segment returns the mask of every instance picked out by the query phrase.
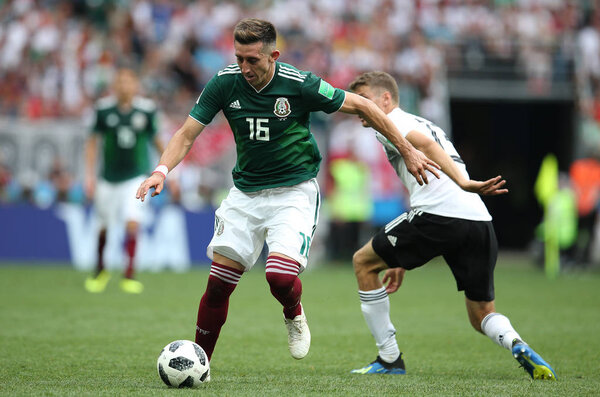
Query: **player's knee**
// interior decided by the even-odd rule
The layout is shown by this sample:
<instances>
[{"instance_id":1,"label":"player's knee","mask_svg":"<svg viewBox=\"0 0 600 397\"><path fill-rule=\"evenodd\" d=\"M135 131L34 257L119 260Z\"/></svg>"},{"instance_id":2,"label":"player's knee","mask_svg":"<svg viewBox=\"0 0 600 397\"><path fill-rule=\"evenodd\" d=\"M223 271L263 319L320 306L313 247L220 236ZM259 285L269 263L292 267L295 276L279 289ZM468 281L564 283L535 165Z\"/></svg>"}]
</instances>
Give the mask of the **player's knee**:
<instances>
[{"instance_id":1,"label":"player's knee","mask_svg":"<svg viewBox=\"0 0 600 397\"><path fill-rule=\"evenodd\" d=\"M362 254L360 250L358 250L353 254L352 261L355 272L359 271L363 268L366 263L364 259L364 255Z\"/></svg>"},{"instance_id":2,"label":"player's knee","mask_svg":"<svg viewBox=\"0 0 600 397\"><path fill-rule=\"evenodd\" d=\"M288 290L292 288L297 277L296 275L278 273L274 272L266 272L266 279L271 289L277 291L284 291Z\"/></svg>"},{"instance_id":3,"label":"player's knee","mask_svg":"<svg viewBox=\"0 0 600 397\"><path fill-rule=\"evenodd\" d=\"M235 288L234 284L227 283L215 277L209 277L207 286L204 297L206 299L206 303L210 306L218 305L228 300L229 297Z\"/></svg>"},{"instance_id":4,"label":"player's knee","mask_svg":"<svg viewBox=\"0 0 600 397\"><path fill-rule=\"evenodd\" d=\"M361 250L358 251L353 254L353 266L355 274L358 278L363 277L374 271L372 264L368 259L366 255L363 254Z\"/></svg>"}]
</instances>

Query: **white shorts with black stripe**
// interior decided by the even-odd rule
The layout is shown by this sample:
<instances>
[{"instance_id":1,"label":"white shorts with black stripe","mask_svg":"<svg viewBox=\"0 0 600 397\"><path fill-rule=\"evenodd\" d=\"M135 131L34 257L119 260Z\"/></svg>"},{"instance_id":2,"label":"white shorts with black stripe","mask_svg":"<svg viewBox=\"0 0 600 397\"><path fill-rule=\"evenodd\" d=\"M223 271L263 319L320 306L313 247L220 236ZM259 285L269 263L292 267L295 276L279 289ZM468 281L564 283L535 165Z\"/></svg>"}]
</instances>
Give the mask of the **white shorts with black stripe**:
<instances>
[{"instance_id":1,"label":"white shorts with black stripe","mask_svg":"<svg viewBox=\"0 0 600 397\"><path fill-rule=\"evenodd\" d=\"M294 186L266 189L256 192L242 192L234 186L215 214L215 225L213 237L207 249L208 258L214 259L213 254L217 253L238 262L249 271L260 256L265 241L270 253L275 252L288 256L299 263L302 271L306 268L309 251L316 227L321 199L318 184L314 178Z\"/></svg>"}]
</instances>

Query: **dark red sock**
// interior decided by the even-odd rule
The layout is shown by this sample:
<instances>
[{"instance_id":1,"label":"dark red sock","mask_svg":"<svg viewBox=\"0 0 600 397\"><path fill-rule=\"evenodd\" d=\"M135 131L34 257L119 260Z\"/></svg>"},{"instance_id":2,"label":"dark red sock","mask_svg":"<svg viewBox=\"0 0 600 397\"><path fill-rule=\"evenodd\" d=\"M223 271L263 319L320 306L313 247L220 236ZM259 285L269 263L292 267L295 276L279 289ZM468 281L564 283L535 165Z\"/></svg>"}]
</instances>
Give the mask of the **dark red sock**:
<instances>
[{"instance_id":1,"label":"dark red sock","mask_svg":"<svg viewBox=\"0 0 600 397\"><path fill-rule=\"evenodd\" d=\"M283 306L283 313L286 318L292 319L296 316L301 314L301 305L300 305L302 290L302 284L298 276L300 265L293 260L276 256L269 256L267 260L266 269L266 278L270 286L271 293Z\"/></svg>"},{"instance_id":2,"label":"dark red sock","mask_svg":"<svg viewBox=\"0 0 600 397\"><path fill-rule=\"evenodd\" d=\"M133 278L134 274L134 260L136 248L137 240L137 236L128 234L127 233L125 243L125 249L127 256L127 261L128 259L127 265L124 276L126 278Z\"/></svg>"},{"instance_id":3,"label":"dark red sock","mask_svg":"<svg viewBox=\"0 0 600 397\"><path fill-rule=\"evenodd\" d=\"M106 230L101 230L98 237L97 257L96 276L101 272L104 270L104 264L103 260L104 250L106 243Z\"/></svg>"},{"instance_id":4,"label":"dark red sock","mask_svg":"<svg viewBox=\"0 0 600 397\"><path fill-rule=\"evenodd\" d=\"M226 321L228 309L229 299L243 273L243 271L227 267L213 262L211 268L205 293L200 301L197 320L195 342L203 348L210 360L220 333L221 328Z\"/></svg>"}]
</instances>

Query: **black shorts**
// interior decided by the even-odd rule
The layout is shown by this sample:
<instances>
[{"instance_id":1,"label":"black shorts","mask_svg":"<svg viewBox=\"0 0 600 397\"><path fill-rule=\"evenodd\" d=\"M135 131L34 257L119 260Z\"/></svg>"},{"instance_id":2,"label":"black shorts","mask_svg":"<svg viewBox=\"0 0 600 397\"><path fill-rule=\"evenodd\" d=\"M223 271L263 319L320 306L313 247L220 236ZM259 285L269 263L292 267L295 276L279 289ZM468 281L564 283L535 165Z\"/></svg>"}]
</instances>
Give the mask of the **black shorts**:
<instances>
[{"instance_id":1,"label":"black shorts","mask_svg":"<svg viewBox=\"0 0 600 397\"><path fill-rule=\"evenodd\" d=\"M408 270L422 266L436 256L443 256L450 268L456 281L458 290L464 290L467 298L476 301L494 301L494 285L493 274L497 257L497 241L492 223L488 221L476 221L440 216L413 210L400 216L381 229L373 238L373 249L386 263L389 267L402 267Z\"/></svg>"}]
</instances>

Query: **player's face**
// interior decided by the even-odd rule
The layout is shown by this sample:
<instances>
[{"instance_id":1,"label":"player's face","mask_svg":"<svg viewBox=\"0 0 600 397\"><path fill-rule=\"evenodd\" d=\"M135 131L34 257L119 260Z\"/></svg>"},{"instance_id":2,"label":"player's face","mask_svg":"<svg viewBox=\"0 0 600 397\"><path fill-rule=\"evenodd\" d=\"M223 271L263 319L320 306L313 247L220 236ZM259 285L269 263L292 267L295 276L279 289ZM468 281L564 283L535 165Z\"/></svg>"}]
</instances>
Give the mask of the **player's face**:
<instances>
[{"instance_id":1,"label":"player's face","mask_svg":"<svg viewBox=\"0 0 600 397\"><path fill-rule=\"evenodd\" d=\"M384 97L383 93L378 93L377 91L366 85L359 85L354 91L355 93L372 101L381 109L384 110ZM366 120L359 116L360 121L364 127L371 127Z\"/></svg>"},{"instance_id":2,"label":"player's face","mask_svg":"<svg viewBox=\"0 0 600 397\"><path fill-rule=\"evenodd\" d=\"M117 97L122 100L127 100L133 97L137 93L138 87L138 81L133 71L126 69L118 72L115 83L115 89Z\"/></svg>"},{"instance_id":3,"label":"player's face","mask_svg":"<svg viewBox=\"0 0 600 397\"><path fill-rule=\"evenodd\" d=\"M263 43L259 42L250 44L242 44L235 41L234 44L236 60L241 70L243 77L257 90L262 89L271 79L274 73L276 60L279 56L279 50L263 52Z\"/></svg>"}]
</instances>

